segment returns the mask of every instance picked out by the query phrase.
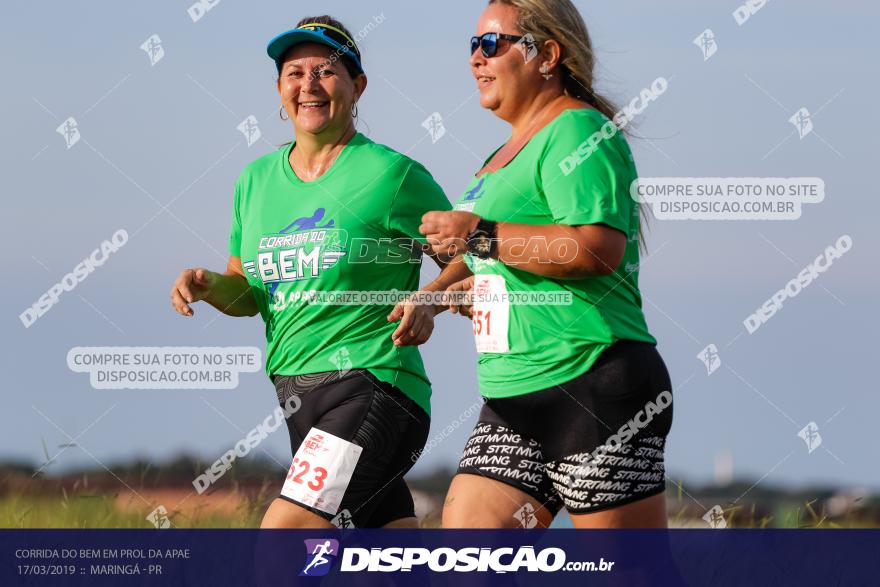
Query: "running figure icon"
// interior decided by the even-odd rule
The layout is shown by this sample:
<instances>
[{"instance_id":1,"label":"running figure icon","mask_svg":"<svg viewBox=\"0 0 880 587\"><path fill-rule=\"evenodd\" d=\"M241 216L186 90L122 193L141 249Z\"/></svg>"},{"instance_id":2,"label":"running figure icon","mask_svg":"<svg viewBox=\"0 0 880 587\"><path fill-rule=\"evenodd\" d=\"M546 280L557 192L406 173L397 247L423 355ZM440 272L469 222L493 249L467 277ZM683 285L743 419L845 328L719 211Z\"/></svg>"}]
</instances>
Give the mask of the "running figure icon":
<instances>
[{"instance_id":1,"label":"running figure icon","mask_svg":"<svg viewBox=\"0 0 880 587\"><path fill-rule=\"evenodd\" d=\"M320 565L329 563L331 561L324 555L334 555L335 553L331 545L331 540L324 541L326 542L316 544L313 551L310 553L313 557L310 563L303 569L302 574L304 575L308 575L310 569L320 566Z\"/></svg>"}]
</instances>

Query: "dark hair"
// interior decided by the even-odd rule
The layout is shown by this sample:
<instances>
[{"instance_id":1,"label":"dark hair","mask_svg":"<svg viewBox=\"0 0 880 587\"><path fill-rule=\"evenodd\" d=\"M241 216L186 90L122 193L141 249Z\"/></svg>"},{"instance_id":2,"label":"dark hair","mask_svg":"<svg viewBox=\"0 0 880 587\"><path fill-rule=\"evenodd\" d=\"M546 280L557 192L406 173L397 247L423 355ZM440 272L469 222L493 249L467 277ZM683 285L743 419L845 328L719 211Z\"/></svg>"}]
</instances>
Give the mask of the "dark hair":
<instances>
[{"instance_id":1,"label":"dark hair","mask_svg":"<svg viewBox=\"0 0 880 587\"><path fill-rule=\"evenodd\" d=\"M295 29L310 23L330 26L343 31L351 42L347 45L360 57L360 51L354 41L354 38L350 31L338 20L328 15L320 15L322 16L306 17L298 22ZM338 55L351 78L354 79L363 73L361 72L350 57L338 51L333 54ZM279 69L281 61L279 59Z\"/></svg>"}]
</instances>

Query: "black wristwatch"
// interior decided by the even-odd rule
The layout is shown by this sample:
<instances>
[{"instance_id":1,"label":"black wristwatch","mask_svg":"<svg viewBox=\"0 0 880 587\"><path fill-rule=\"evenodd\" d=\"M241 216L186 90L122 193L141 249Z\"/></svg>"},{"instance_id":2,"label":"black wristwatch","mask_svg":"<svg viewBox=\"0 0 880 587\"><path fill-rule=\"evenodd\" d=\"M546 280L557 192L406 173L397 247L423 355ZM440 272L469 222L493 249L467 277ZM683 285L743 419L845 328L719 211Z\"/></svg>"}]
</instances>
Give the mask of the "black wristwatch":
<instances>
[{"instance_id":1,"label":"black wristwatch","mask_svg":"<svg viewBox=\"0 0 880 587\"><path fill-rule=\"evenodd\" d=\"M481 259L489 259L496 250L497 246L496 230L498 223L481 218L478 223L475 230L467 235L467 248L470 253Z\"/></svg>"}]
</instances>

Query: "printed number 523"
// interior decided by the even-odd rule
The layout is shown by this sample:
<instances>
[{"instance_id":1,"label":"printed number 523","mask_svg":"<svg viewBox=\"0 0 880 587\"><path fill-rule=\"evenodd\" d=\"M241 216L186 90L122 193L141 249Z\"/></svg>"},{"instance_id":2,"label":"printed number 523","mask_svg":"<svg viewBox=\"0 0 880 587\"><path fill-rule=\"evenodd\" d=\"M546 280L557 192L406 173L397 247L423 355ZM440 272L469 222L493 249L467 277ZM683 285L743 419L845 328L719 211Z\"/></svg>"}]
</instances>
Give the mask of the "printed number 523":
<instances>
[{"instance_id":1,"label":"printed number 523","mask_svg":"<svg viewBox=\"0 0 880 587\"><path fill-rule=\"evenodd\" d=\"M322 489L324 485L324 481L327 477L328 473L326 469L322 467L311 467L309 462L295 457L288 473L287 479L291 480L296 483L301 484L306 483L307 487L314 491L318 491ZM312 480L307 482L302 478L311 470L313 474Z\"/></svg>"}]
</instances>

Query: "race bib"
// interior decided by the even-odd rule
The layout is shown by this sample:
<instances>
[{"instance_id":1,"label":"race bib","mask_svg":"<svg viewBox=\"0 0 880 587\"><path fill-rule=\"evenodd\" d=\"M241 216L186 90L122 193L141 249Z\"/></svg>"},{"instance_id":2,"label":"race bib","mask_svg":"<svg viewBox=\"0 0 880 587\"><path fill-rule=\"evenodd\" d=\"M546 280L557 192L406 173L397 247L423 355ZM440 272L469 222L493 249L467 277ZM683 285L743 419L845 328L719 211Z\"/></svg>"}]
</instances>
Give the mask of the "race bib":
<instances>
[{"instance_id":1,"label":"race bib","mask_svg":"<svg viewBox=\"0 0 880 587\"><path fill-rule=\"evenodd\" d=\"M509 351L508 335L509 313L509 301L504 277L496 274L475 275L474 288L474 299L472 319L477 352L505 353Z\"/></svg>"},{"instance_id":2,"label":"race bib","mask_svg":"<svg viewBox=\"0 0 880 587\"><path fill-rule=\"evenodd\" d=\"M336 515L361 453L362 447L313 427L304 440L295 454L281 493L285 497L332 515Z\"/></svg>"}]
</instances>

